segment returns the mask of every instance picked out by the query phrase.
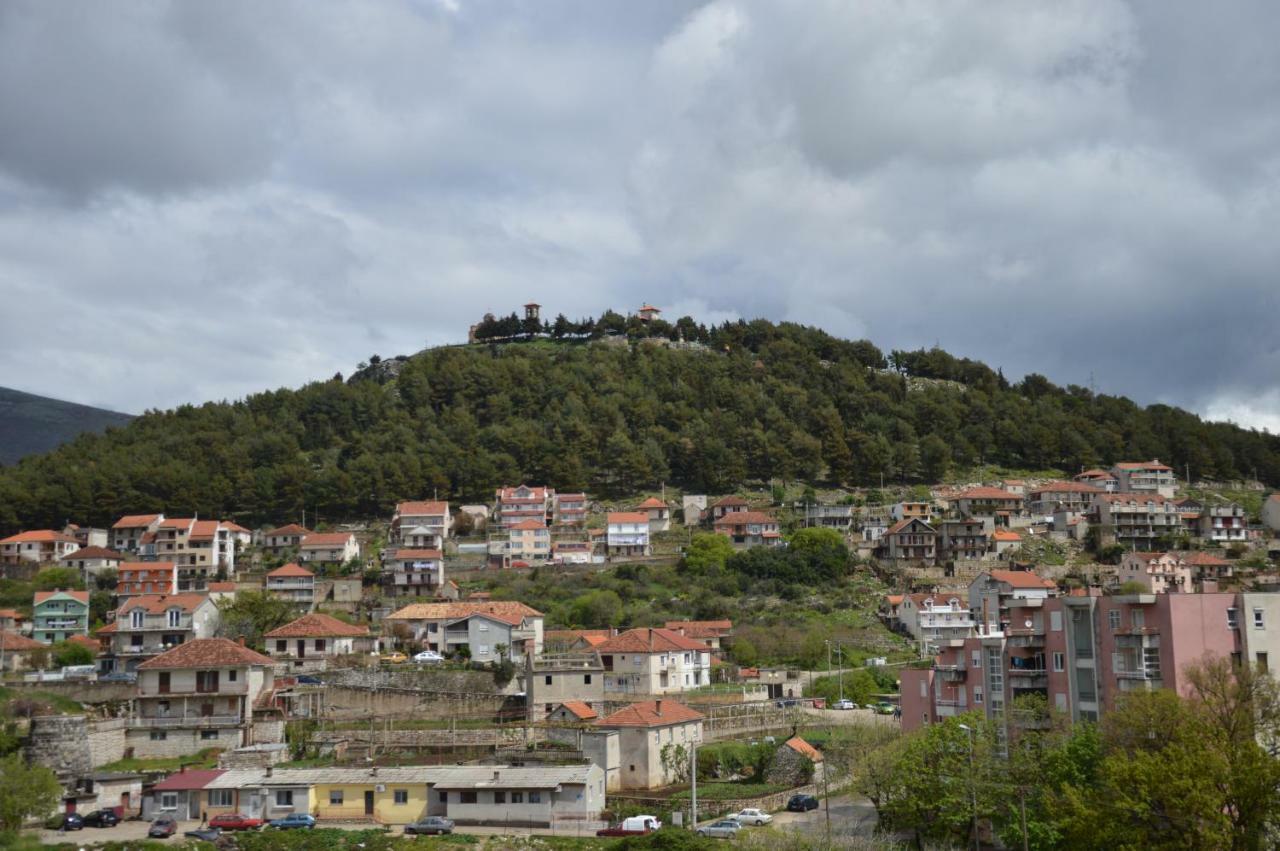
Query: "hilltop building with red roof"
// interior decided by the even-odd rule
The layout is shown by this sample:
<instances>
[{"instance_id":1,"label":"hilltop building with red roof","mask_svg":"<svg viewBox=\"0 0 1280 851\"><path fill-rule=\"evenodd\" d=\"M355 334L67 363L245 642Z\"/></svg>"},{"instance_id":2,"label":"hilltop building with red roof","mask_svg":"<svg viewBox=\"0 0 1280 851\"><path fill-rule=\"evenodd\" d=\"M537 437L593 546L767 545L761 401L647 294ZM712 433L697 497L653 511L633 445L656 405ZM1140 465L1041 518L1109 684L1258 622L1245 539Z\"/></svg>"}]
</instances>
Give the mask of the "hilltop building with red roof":
<instances>
[{"instance_id":1,"label":"hilltop building with red roof","mask_svg":"<svg viewBox=\"0 0 1280 851\"><path fill-rule=\"evenodd\" d=\"M1155 459L1150 461L1134 462L1120 462L1114 465L1110 471L1117 481L1116 491L1123 493L1144 493L1157 494L1163 497L1172 498L1176 495L1178 484L1172 468Z\"/></svg>"},{"instance_id":2,"label":"hilltop building with red roof","mask_svg":"<svg viewBox=\"0 0 1280 851\"><path fill-rule=\"evenodd\" d=\"M502 658L517 659L529 654L541 654L543 650L543 614L525 604L514 601L460 601L410 604L383 618L384 629L388 635L395 635L399 624L407 627L412 640L425 648L447 655L455 653L465 645L473 661L495 661Z\"/></svg>"},{"instance_id":3,"label":"hilltop building with red roof","mask_svg":"<svg viewBox=\"0 0 1280 851\"><path fill-rule=\"evenodd\" d=\"M51 644L66 640L75 635L88 635L90 595L88 591L54 590L34 592L32 638L47 644Z\"/></svg>"},{"instance_id":4,"label":"hilltop building with red roof","mask_svg":"<svg viewBox=\"0 0 1280 851\"><path fill-rule=\"evenodd\" d=\"M767 513L756 511L732 511L713 521L714 532L728 538L735 548L746 548L756 546L779 546L783 543L778 520Z\"/></svg>"},{"instance_id":5,"label":"hilltop building with red roof","mask_svg":"<svg viewBox=\"0 0 1280 851\"><path fill-rule=\"evenodd\" d=\"M263 535L263 546L266 551L278 555L288 550L296 550L306 536L312 534L311 530L299 524L292 523L266 531Z\"/></svg>"},{"instance_id":6,"label":"hilltop building with red roof","mask_svg":"<svg viewBox=\"0 0 1280 851\"><path fill-rule=\"evenodd\" d=\"M22 532L0 540L0 564L18 564L24 562L39 564L51 564L80 548L79 542L72 536L61 531L47 529Z\"/></svg>"},{"instance_id":7,"label":"hilltop building with red roof","mask_svg":"<svg viewBox=\"0 0 1280 851\"><path fill-rule=\"evenodd\" d=\"M335 656L367 653L374 649L374 639L367 626L349 624L325 613L313 612L305 615L265 634L264 638L269 655L273 658L291 662L295 667L304 665L309 661L325 662Z\"/></svg>"},{"instance_id":8,"label":"hilltop building with red roof","mask_svg":"<svg viewBox=\"0 0 1280 851\"><path fill-rule=\"evenodd\" d=\"M646 696L682 692L710 684L711 651L703 641L664 628L635 628L620 633L594 646L593 651L599 655L604 667L606 692Z\"/></svg>"},{"instance_id":9,"label":"hilltop building with red roof","mask_svg":"<svg viewBox=\"0 0 1280 851\"><path fill-rule=\"evenodd\" d=\"M102 672L122 671L134 672L141 663L191 640L212 638L221 622L219 609L207 595L189 592L177 594L147 594L127 597L117 611L115 620L98 631L97 636L106 645L99 667Z\"/></svg>"},{"instance_id":10,"label":"hilltop building with red roof","mask_svg":"<svg viewBox=\"0 0 1280 851\"><path fill-rule=\"evenodd\" d=\"M441 550L449 535L451 523L448 501L406 501L398 504L392 519L390 544L410 549Z\"/></svg>"},{"instance_id":11,"label":"hilltop building with red roof","mask_svg":"<svg viewBox=\"0 0 1280 851\"><path fill-rule=\"evenodd\" d=\"M669 698L630 704L594 722L598 728L617 732L619 748L619 769L615 789L647 789L667 786L674 780L662 758L663 748L678 747L689 749L703 739L703 714Z\"/></svg>"},{"instance_id":12,"label":"hilltop building with red roof","mask_svg":"<svg viewBox=\"0 0 1280 851\"><path fill-rule=\"evenodd\" d=\"M354 534L349 532L325 533L313 532L303 538L299 547L299 558L301 562L318 564L341 565L359 557L361 552L359 544Z\"/></svg>"},{"instance_id":13,"label":"hilltop building with red roof","mask_svg":"<svg viewBox=\"0 0 1280 851\"><path fill-rule=\"evenodd\" d=\"M606 517L606 531L607 551L610 557L647 556L651 554L649 516L647 511L635 512L609 512Z\"/></svg>"},{"instance_id":14,"label":"hilltop building with red roof","mask_svg":"<svg viewBox=\"0 0 1280 851\"><path fill-rule=\"evenodd\" d=\"M164 518L162 513L127 515L122 517L113 524L110 531L111 538L110 547L114 550L127 553L138 553L142 544L142 538L149 533L153 533Z\"/></svg>"},{"instance_id":15,"label":"hilltop building with red roof","mask_svg":"<svg viewBox=\"0 0 1280 851\"><path fill-rule=\"evenodd\" d=\"M267 593L301 608L310 609L315 602L315 573L295 563L289 563L267 573L265 579L265 588Z\"/></svg>"},{"instance_id":16,"label":"hilltop building with red roof","mask_svg":"<svg viewBox=\"0 0 1280 851\"><path fill-rule=\"evenodd\" d=\"M639 512L644 512L648 514L650 532L653 533L669 531L671 522L670 507L662 500L655 497L650 497L640 503L635 510Z\"/></svg>"}]
</instances>

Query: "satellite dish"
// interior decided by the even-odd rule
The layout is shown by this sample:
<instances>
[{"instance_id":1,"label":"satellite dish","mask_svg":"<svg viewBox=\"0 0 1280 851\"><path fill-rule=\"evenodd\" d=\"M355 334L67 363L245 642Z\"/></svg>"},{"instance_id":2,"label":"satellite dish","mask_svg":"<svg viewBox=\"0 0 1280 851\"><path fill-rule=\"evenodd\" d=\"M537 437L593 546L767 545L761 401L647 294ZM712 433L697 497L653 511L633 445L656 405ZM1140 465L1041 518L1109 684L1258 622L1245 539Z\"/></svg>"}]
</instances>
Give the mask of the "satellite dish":
<instances>
[{"instance_id":1,"label":"satellite dish","mask_svg":"<svg viewBox=\"0 0 1280 851\"><path fill-rule=\"evenodd\" d=\"M1030 618L1024 621L1024 623L1025 627L1029 629L1033 627L1033 622Z\"/></svg>"}]
</instances>

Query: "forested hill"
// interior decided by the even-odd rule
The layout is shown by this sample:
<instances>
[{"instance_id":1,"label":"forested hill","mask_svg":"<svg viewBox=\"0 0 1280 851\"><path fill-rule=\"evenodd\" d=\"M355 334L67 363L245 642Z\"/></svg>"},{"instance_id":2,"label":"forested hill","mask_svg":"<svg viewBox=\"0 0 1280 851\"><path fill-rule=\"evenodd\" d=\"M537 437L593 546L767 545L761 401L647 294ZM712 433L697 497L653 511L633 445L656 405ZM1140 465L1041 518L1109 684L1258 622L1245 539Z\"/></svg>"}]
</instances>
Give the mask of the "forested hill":
<instances>
[{"instance_id":1,"label":"forested hill","mask_svg":"<svg viewBox=\"0 0 1280 851\"><path fill-rule=\"evenodd\" d=\"M46 452L88 431L96 432L103 431L109 427L124 425L131 419L130 415L40 396L6 388L0 387L0 464L11 464L26 456Z\"/></svg>"},{"instance_id":2,"label":"forested hill","mask_svg":"<svg viewBox=\"0 0 1280 851\"><path fill-rule=\"evenodd\" d=\"M864 484L939 480L951 467L993 463L1010 467L1072 471L1121 459L1159 458L1180 470L1189 462L1196 477L1234 478L1254 472L1267 483L1280 483L1280 440L1164 406L1140 407L1127 399L1094 395L1082 387L1061 388L1034 374L1012 386L996 370L937 351L882 353L870 343L841 341L813 328L757 321L676 334L681 340L532 341L432 349L406 359L378 362L349 382L339 376L300 389L259 393L242 401L148 413L108 435L86 435L46 455L0 470L0 525L4 531L60 524L68 518L101 525L124 513L151 511L233 517L248 524L318 515L325 520L386 516L397 499L435 494L445 498L488 502L496 485L523 481L624 496L663 481L701 492L724 493L746 482L782 478Z\"/></svg>"}]
</instances>

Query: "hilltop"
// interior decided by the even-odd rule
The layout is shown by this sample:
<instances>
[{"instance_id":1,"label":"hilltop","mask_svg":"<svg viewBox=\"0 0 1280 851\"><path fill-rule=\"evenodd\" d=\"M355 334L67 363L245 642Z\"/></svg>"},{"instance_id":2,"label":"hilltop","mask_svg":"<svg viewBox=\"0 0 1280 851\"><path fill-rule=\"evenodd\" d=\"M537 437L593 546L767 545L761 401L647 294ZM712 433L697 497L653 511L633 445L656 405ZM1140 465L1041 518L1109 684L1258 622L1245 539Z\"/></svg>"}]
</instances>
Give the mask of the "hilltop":
<instances>
[{"instance_id":1,"label":"hilltop","mask_svg":"<svg viewBox=\"0 0 1280 851\"><path fill-rule=\"evenodd\" d=\"M54 399L0 387L0 465L13 464L25 456L47 452L85 432L101 432L112 426L124 426L132 419L131 415Z\"/></svg>"},{"instance_id":2,"label":"hilltop","mask_svg":"<svg viewBox=\"0 0 1280 851\"><path fill-rule=\"evenodd\" d=\"M950 472L985 465L1070 472L1119 460L1159 458L1180 471L1189 463L1196 479L1230 480L1253 474L1270 485L1280 484L1280 439L1161 405L1147 407L1033 375L1011 384L997 369L938 350L884 353L869 341L843 341L814 328L759 320L705 328L688 319L648 324L607 316L585 328L571 325L559 339L545 327L527 337L439 348L385 361L374 357L354 376L256 394L241 401L150 412L105 435L89 435L0 472L0 531L54 525L71 515L84 523L105 523L122 514L154 510L263 523L307 513L330 521L385 516L397 499L433 494L456 500L489 501L497 485L528 481L608 496L626 495L664 482L697 492L726 493L744 485L778 480L848 485L942 481Z\"/></svg>"}]
</instances>

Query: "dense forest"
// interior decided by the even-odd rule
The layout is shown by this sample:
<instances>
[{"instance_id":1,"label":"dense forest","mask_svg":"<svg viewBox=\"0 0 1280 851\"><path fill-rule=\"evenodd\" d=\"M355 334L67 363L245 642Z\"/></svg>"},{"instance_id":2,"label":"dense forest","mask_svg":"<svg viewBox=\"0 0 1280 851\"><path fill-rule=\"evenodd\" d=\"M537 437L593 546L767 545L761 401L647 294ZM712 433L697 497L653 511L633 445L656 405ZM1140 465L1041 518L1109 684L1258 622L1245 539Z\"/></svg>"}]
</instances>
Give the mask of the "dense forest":
<instances>
[{"instance_id":1,"label":"dense forest","mask_svg":"<svg viewBox=\"0 0 1280 851\"><path fill-rule=\"evenodd\" d=\"M149 412L126 425L0 469L0 532L75 522L103 524L124 513L148 511L230 517L248 524L316 516L329 521L387 515L397 499L437 494L442 498L487 501L499 484L525 481L622 496L663 482L716 494L772 479L851 484L938 481L950 470L984 464L1069 471L1123 459L1160 459L1201 478L1257 477L1280 484L1280 439L1161 405L1148 407L1031 375L1013 384L985 365L937 350L884 353L867 341L844 341L809 327L752 320L707 328L687 319L649 324L609 318L576 324L557 340L540 328L521 331L529 339L433 349L391 364L377 360L346 382L339 376L295 390L264 392L240 401Z\"/></svg>"}]
</instances>

